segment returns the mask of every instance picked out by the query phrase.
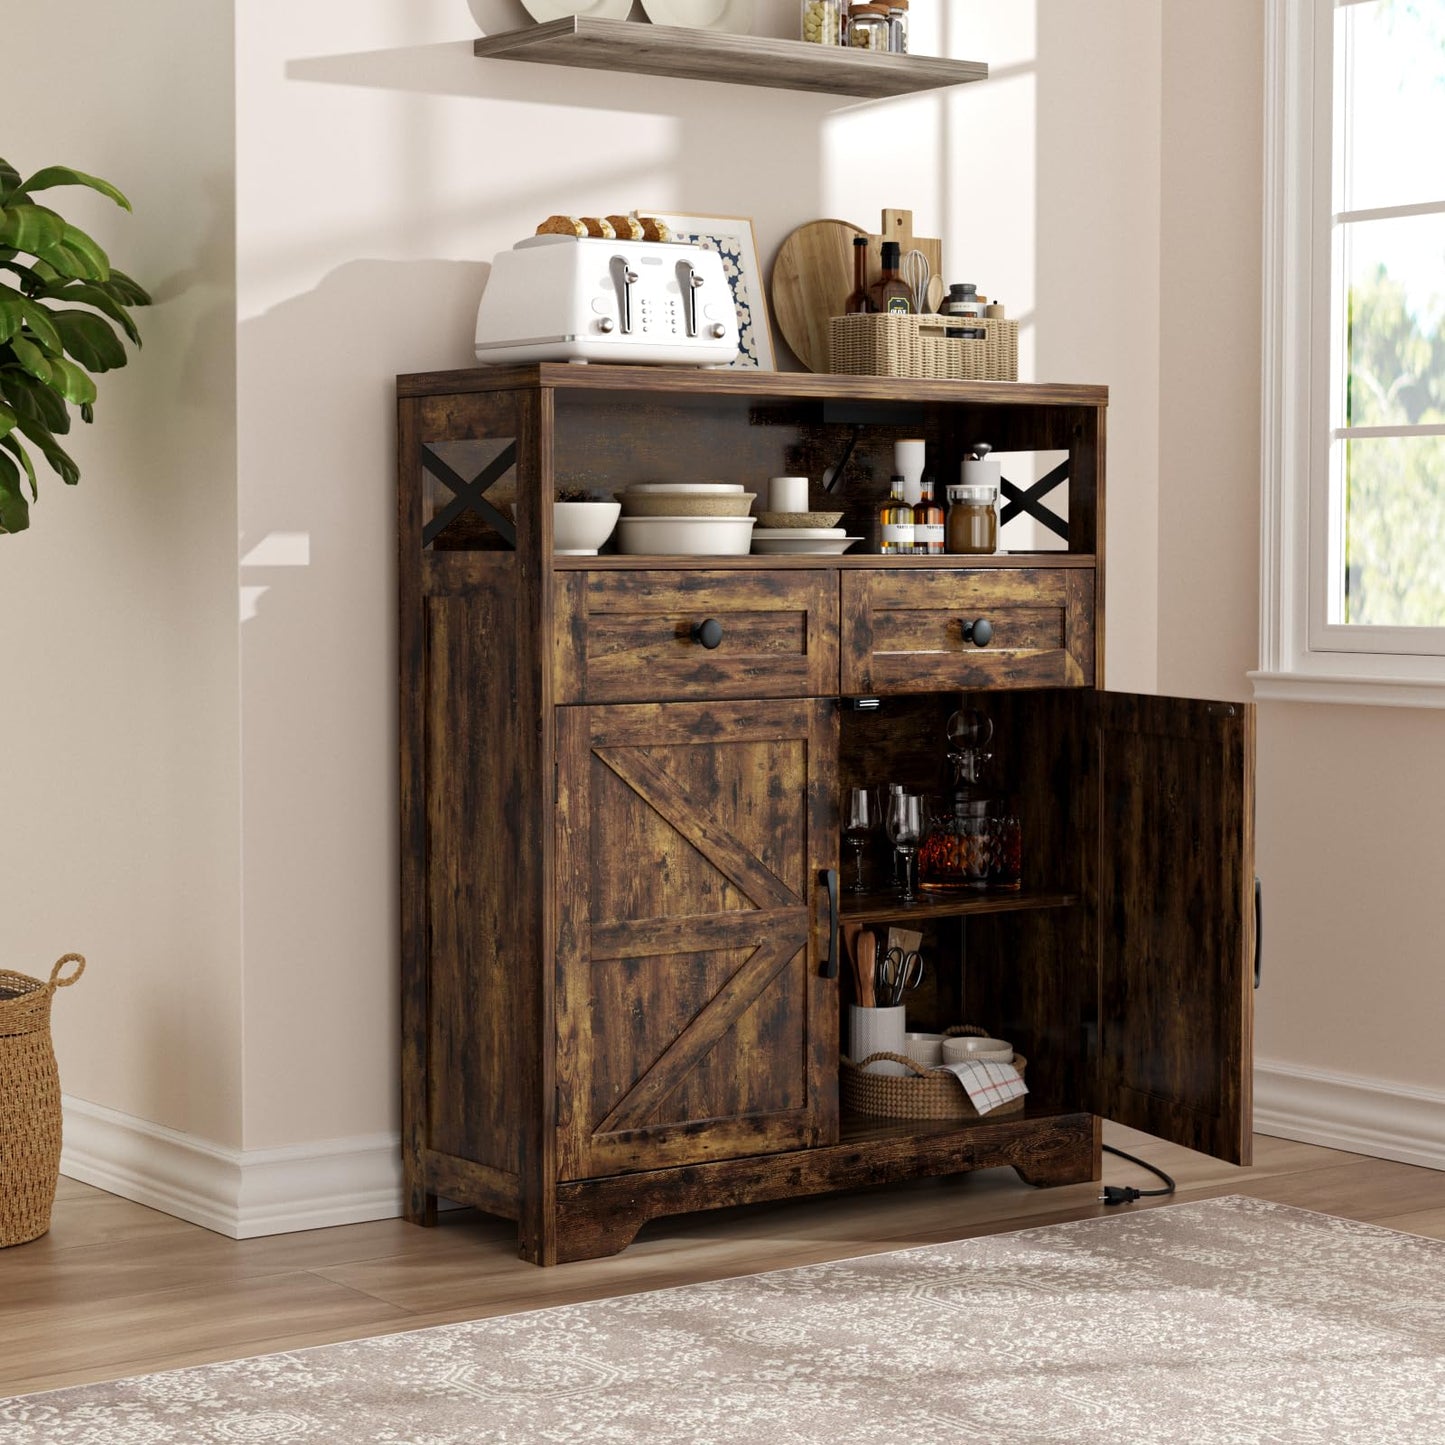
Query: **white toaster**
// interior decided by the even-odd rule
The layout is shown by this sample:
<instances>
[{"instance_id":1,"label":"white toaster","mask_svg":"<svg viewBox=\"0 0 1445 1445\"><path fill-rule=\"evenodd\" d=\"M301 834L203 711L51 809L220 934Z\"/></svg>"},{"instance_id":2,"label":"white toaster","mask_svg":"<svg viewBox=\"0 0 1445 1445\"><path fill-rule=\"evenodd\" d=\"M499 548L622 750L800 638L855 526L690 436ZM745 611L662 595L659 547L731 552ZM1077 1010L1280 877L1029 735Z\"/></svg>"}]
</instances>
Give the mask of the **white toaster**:
<instances>
[{"instance_id":1,"label":"white toaster","mask_svg":"<svg viewBox=\"0 0 1445 1445\"><path fill-rule=\"evenodd\" d=\"M737 309L718 252L696 244L641 242L544 235L531 237L495 257L478 313L475 348L478 360L488 362L593 361L671 365L728 366L739 354Z\"/></svg>"}]
</instances>

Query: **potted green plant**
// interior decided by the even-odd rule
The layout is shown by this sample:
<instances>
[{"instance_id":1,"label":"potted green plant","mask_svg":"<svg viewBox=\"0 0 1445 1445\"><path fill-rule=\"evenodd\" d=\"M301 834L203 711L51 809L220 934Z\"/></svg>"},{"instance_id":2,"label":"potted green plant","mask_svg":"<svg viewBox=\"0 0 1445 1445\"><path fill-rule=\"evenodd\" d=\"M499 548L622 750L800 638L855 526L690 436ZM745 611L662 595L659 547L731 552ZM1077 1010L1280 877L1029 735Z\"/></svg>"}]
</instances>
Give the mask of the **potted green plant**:
<instances>
[{"instance_id":1,"label":"potted green plant","mask_svg":"<svg viewBox=\"0 0 1445 1445\"><path fill-rule=\"evenodd\" d=\"M126 365L128 357L115 325L138 347L141 338L128 310L150 304L150 297L133 279L111 266L106 253L92 238L51 209L33 202L34 193L61 186L86 186L101 193L128 211L132 208L123 193L105 180L62 166L46 167L24 180L12 165L0 158L0 272L12 273L0 278L0 534L22 530L29 526L29 499L38 498L36 470L27 442L67 485L79 481L79 467L55 439L71 429L70 405L78 406L83 422L93 421L96 387L91 375Z\"/></svg>"}]
</instances>

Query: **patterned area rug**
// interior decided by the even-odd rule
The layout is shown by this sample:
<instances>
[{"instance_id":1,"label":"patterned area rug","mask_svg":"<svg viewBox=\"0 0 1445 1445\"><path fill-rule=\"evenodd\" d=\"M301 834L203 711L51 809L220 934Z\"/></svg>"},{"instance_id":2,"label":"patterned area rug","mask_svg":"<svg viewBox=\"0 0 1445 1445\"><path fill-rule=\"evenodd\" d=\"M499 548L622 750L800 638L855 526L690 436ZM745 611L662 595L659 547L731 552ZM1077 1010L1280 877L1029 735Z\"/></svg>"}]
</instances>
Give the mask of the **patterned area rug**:
<instances>
[{"instance_id":1,"label":"patterned area rug","mask_svg":"<svg viewBox=\"0 0 1445 1445\"><path fill-rule=\"evenodd\" d=\"M1246 1198L1232 1197L1113 1217L2 1400L0 1438L7 1445L222 1445L222 1441L346 1445L558 1445L645 1442L768 1445L920 1445L974 1438L998 1445L1166 1440L1237 1445L1445 1441L1445 1243Z\"/></svg>"}]
</instances>

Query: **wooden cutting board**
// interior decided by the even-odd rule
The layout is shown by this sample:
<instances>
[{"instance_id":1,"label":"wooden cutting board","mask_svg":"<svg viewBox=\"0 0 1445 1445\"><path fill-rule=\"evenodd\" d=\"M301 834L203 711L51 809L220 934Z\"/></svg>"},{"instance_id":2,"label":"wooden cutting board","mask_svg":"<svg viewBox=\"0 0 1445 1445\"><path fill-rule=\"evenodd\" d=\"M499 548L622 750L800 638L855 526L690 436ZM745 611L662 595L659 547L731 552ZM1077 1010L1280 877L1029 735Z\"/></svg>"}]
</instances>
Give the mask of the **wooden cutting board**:
<instances>
[{"instance_id":1,"label":"wooden cutting board","mask_svg":"<svg viewBox=\"0 0 1445 1445\"><path fill-rule=\"evenodd\" d=\"M773 264L770 288L773 320L786 343L804 366L815 372L829 371L829 320L844 311L844 305L853 288L853 237L868 234L863 228L842 220L822 219L801 225L784 241Z\"/></svg>"}]
</instances>

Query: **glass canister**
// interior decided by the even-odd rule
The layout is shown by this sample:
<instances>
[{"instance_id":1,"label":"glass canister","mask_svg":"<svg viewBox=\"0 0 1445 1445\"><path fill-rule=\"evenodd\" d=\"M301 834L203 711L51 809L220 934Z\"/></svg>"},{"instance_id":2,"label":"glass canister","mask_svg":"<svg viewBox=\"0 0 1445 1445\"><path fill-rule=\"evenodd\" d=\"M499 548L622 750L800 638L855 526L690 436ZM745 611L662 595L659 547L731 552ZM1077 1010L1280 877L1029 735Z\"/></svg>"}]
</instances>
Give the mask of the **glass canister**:
<instances>
[{"instance_id":1,"label":"glass canister","mask_svg":"<svg viewBox=\"0 0 1445 1445\"><path fill-rule=\"evenodd\" d=\"M889 50L889 32L888 7L884 4L854 4L851 10L848 29L848 44L853 48L881 52Z\"/></svg>"},{"instance_id":2,"label":"glass canister","mask_svg":"<svg viewBox=\"0 0 1445 1445\"><path fill-rule=\"evenodd\" d=\"M801 0L801 38L806 42L837 47L840 43L841 35L840 0Z\"/></svg>"},{"instance_id":3,"label":"glass canister","mask_svg":"<svg viewBox=\"0 0 1445 1445\"><path fill-rule=\"evenodd\" d=\"M949 508L946 519L945 547L949 554L991 554L997 551L998 534L997 489L990 486L970 486L958 485L948 487Z\"/></svg>"},{"instance_id":4,"label":"glass canister","mask_svg":"<svg viewBox=\"0 0 1445 1445\"><path fill-rule=\"evenodd\" d=\"M888 7L889 35L889 50L895 53L908 53L909 0L889 0Z\"/></svg>"}]
</instances>

